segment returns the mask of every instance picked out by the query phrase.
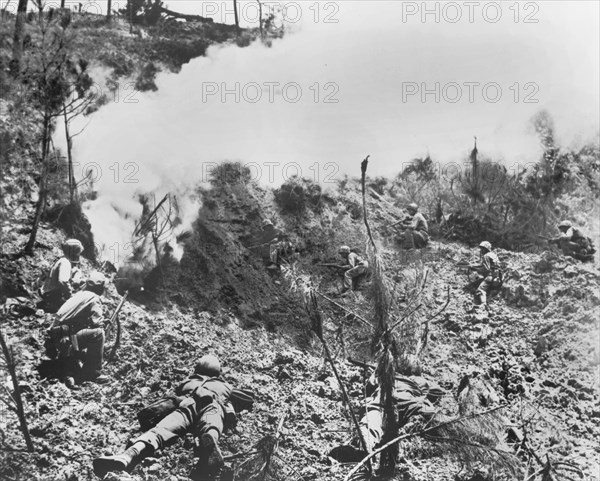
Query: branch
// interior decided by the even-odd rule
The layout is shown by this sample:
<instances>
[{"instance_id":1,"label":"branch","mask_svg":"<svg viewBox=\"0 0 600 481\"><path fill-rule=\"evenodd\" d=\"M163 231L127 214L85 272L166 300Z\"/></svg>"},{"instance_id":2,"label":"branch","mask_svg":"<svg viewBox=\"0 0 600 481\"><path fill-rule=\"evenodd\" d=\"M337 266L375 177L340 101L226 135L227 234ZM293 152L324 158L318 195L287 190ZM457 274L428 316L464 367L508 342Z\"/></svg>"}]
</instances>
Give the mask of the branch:
<instances>
[{"instance_id":1,"label":"branch","mask_svg":"<svg viewBox=\"0 0 600 481\"><path fill-rule=\"evenodd\" d=\"M508 404L504 404L480 413L476 413L453 420L445 422L417 432L402 435L395 438L375 450L367 456L351 470L344 480L345 481L350 481L353 475L367 462L372 458L392 445L405 440L418 436L422 436L443 427L461 422L471 418L483 416L504 408L508 406Z\"/></svg>"},{"instance_id":2,"label":"branch","mask_svg":"<svg viewBox=\"0 0 600 481\"><path fill-rule=\"evenodd\" d=\"M391 327L390 332L392 332L396 327L402 323L409 317L413 314L419 309L423 306L423 304L419 304L417 307L408 314L398 321Z\"/></svg>"},{"instance_id":3,"label":"branch","mask_svg":"<svg viewBox=\"0 0 600 481\"><path fill-rule=\"evenodd\" d=\"M321 342L327 359L331 366L341 391L343 400L353 422L362 446L365 452L368 452L367 444L362 431L361 431L359 422L354 412L344 384L339 374L336 366L322 332L322 320L314 290L310 290L309 297L305 302L305 306L308 314L312 322L312 328ZM373 472L371 462L367 460L369 472Z\"/></svg>"},{"instance_id":4,"label":"branch","mask_svg":"<svg viewBox=\"0 0 600 481\"><path fill-rule=\"evenodd\" d=\"M368 222L366 203L366 189L365 185L366 179L366 173L368 165L368 160L371 155L367 155L367 157L362 161L361 166L361 184L362 188L363 208L363 217L364 223L366 227L368 236L375 253L377 253L377 248L373 239L369 223Z\"/></svg>"},{"instance_id":5,"label":"branch","mask_svg":"<svg viewBox=\"0 0 600 481\"><path fill-rule=\"evenodd\" d=\"M10 374L13 385L14 393L14 398L21 429L24 436L28 451L33 452L34 448L28 428L26 418L24 412L18 380L16 373L16 368L13 355L7 344L4 333L0 331L0 342L4 357L6 361L7 367Z\"/></svg>"},{"instance_id":6,"label":"branch","mask_svg":"<svg viewBox=\"0 0 600 481\"><path fill-rule=\"evenodd\" d=\"M426 323L431 321L440 315L448 306L450 302L450 286L447 286L447 298L446 302L442 308L434 315L425 321L423 322Z\"/></svg>"},{"instance_id":7,"label":"branch","mask_svg":"<svg viewBox=\"0 0 600 481\"><path fill-rule=\"evenodd\" d=\"M314 290L314 292L326 300L345 311L353 315L359 320L363 323L368 326L372 329L374 329L374 327L371 323L361 316L349 309L336 302L327 296L323 294L317 290Z\"/></svg>"}]
</instances>

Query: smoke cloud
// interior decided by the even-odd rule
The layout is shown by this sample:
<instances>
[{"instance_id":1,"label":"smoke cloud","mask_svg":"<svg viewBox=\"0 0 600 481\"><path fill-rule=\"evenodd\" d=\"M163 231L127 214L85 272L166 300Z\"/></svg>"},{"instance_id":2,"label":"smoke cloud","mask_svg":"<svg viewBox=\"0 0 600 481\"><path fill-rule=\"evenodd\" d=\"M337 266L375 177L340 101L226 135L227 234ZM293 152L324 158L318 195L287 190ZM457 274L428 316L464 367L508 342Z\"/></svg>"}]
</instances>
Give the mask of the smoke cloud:
<instances>
[{"instance_id":1,"label":"smoke cloud","mask_svg":"<svg viewBox=\"0 0 600 481\"><path fill-rule=\"evenodd\" d=\"M463 162L476 135L480 152L513 168L538 160L540 145L529 122L538 110L547 109L555 120L558 139L564 146L584 142L598 134L599 88L598 6L597 2L541 2L534 18L538 23L523 23L526 11L515 22L514 13L503 3L502 19L494 24L476 14L470 23L466 9L462 19L454 24L442 18L406 16L405 5L422 2L338 2L337 13L322 11L318 20L308 4L303 6L301 19L292 25L294 31L268 48L258 41L243 49L234 45L210 47L205 57L193 60L177 74L159 73L156 93L125 92L93 115L87 129L75 139L74 153L80 165L96 164L99 169L95 185L99 197L85 205L97 241L107 248L116 244L122 247L116 261L122 261L134 227L142 212L138 194L150 194L158 201L168 192L178 197L183 218L179 232L189 228L200 206L191 194L200 183L206 183L218 162L239 161L249 166L256 181L273 187L294 173L327 184L346 174L358 176L360 160L371 153L371 175L396 175L412 158L429 154L437 163Z\"/></svg>"}]
</instances>

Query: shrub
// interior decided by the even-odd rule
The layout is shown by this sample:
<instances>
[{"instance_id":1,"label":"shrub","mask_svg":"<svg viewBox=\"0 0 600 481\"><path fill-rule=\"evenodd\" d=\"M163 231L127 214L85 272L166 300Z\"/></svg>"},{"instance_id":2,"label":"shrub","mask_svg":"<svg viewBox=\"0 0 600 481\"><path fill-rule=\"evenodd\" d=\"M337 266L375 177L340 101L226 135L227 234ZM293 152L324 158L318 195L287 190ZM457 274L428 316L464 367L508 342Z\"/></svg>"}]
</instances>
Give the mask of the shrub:
<instances>
[{"instance_id":1,"label":"shrub","mask_svg":"<svg viewBox=\"0 0 600 481\"><path fill-rule=\"evenodd\" d=\"M244 185L248 184L252 177L251 170L247 167L239 162L223 162L216 167L211 173L210 182L213 186L220 186L237 184Z\"/></svg>"},{"instance_id":2,"label":"shrub","mask_svg":"<svg viewBox=\"0 0 600 481\"><path fill-rule=\"evenodd\" d=\"M284 212L300 216L304 215L309 208L314 212L319 212L322 208L323 195L321 186L308 179L301 178L294 176L275 191L275 200L281 207Z\"/></svg>"}]
</instances>

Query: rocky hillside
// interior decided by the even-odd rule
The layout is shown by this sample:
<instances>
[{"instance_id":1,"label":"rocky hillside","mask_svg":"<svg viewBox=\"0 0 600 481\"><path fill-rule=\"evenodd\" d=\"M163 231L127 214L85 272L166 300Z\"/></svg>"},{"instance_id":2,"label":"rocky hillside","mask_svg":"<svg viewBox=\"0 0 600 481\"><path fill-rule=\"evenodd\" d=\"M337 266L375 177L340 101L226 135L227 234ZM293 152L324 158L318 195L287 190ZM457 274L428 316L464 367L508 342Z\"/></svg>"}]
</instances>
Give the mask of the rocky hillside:
<instances>
[{"instance_id":1,"label":"rocky hillside","mask_svg":"<svg viewBox=\"0 0 600 481\"><path fill-rule=\"evenodd\" d=\"M98 455L120 452L139 430L135 412L168 392L189 373L200 355L213 352L222 359L225 379L256 394L254 409L240 413L237 428L221 442L228 464L218 479L251 481L251 463L268 436L280 436L269 479L337 481L345 479L352 466L327 456L334 447L347 443L354 431L336 379L305 311L303 293L307 286L317 289L325 339L357 414L364 410L364 379L368 373L347 358L374 365L375 285L370 277L359 290L341 297L337 272L320 264L338 261L337 249L343 243L367 252L360 183L355 179L345 178L327 189L298 178L273 190L250 182L242 175L198 190L202 206L191 231L179 239L185 248L181 261L165 262L164 276L146 272L144 292L130 297L121 314L123 331L121 347L105 369L109 384L85 384L73 391L56 379L44 376L44 337L53 317L36 308L38 279L56 258L64 238L77 235L90 246L93 239L79 207L65 216L64 170L52 171L58 187L51 193L32 257L19 254L29 235L33 210L39 194L38 154L39 113L6 95L0 112L2 177L2 251L0 301L3 305L2 330L12 348L35 452L27 453L15 414L0 401L0 480L72 481L94 479L91 460ZM398 468L384 479L400 480L599 479L600 398L598 393L600 296L598 262L583 264L564 257L544 244L529 245L530 252L497 251L506 268L505 286L491 298L489 312L473 312L471 295L463 289L469 279L457 264L477 258L473 245L448 239L442 224L431 223L434 239L424 251L400 251L391 224L403 218L405 199L377 180L370 181L365 206L392 297L391 320L398 324L399 372L419 375L445 389L436 420L450 420L464 415L465 384L487 386L485 395L471 395L478 412L498 408L493 417L454 431L453 440L418 436L426 421L416 416L401 433L412 436L401 444ZM106 26L100 18L83 16L74 20L76 48L90 59L108 88L120 79L131 79L151 89L157 68L176 69L214 42L235 41L244 46L257 32L247 31L237 37L228 26L165 23L148 33L131 33L124 22ZM130 474L108 475L105 480L188 480L195 461L189 436L145 461ZM268 268L266 251L260 246L261 226L266 219L290 237L295 252L280 270ZM7 73L11 32L4 22L0 28L0 55L2 87L17 87ZM88 249L83 270L103 269L115 280L115 273ZM113 281L104 298L107 316L121 299ZM13 386L2 363L1 398L10 397ZM473 443L483 439L487 444L474 450Z\"/></svg>"},{"instance_id":2,"label":"rocky hillside","mask_svg":"<svg viewBox=\"0 0 600 481\"><path fill-rule=\"evenodd\" d=\"M335 258L336 246L346 239L360 246L364 239L362 221L351 207L359 200L357 185L343 193L321 193L300 216L282 207L280 194L250 184L218 187L206 193L206 201L187 244L178 279L183 285L195 271L195 283L187 285L179 297L145 306L143 300L127 302L123 314L123 343L116 360L106 366L112 381L106 385L87 385L73 392L57 381L41 379L36 368L43 358L43 335L52 318L41 311L15 310L3 326L16 351L28 418L37 452L25 454L14 415L5 411L1 428L5 448L18 451L3 452L2 479L94 479L90 459L100 454L118 452L137 431L135 412L167 392L189 372L198 356L209 351L222 357L227 380L256 392L257 403L251 412L242 412L236 431L226 436L223 445L230 462L221 479L229 479L261 438L276 433L279 420L285 414L276 466L283 479L342 480L350 469L326 456L331 449L348 441L352 428L336 382L318 341L310 332L299 294L294 288L297 278L310 278L336 305L321 298L327 339L356 410L361 406L363 370L345 361L348 356L372 363L369 347L373 333L348 310L370 320L372 308L369 285L347 297L335 297L336 276L315 264ZM439 383L447 393L440 408L447 416L457 416L457 391L463 375L484 379L495 388L490 407L507 403L502 415L508 442L516 443L514 432L524 435L540 459L556 463L557 473L585 473L586 479L596 479L600 414L597 378L600 358L597 320L600 309L597 269L549 252L530 254L500 251L509 276L502 291L492 299L489 315L471 314L471 297L462 290L467 281L455 264L473 256L470 247L436 240L421 254L400 253L388 237L381 238L387 273L404 290L413 272L427 271L427 318L449 302L445 311L430 323L425 347L420 352L422 376ZM401 479L494 479L486 462L462 464L452 450L416 440L402 445ZM242 246L259 230L260 219L269 217L293 238L302 253L293 268L272 274L259 256ZM194 461L189 437L144 463L131 474L108 475L106 479L186 480ZM40 241L50 249L37 249L35 256L3 263L3 275L32 301L36 299L33 287L41 269L55 257L64 234L45 225ZM402 216L392 198L371 195L367 203L374 232L383 234L393 215ZM5 252L16 248L25 238L16 230L5 237ZM119 300L112 286L105 302L109 313Z\"/></svg>"}]
</instances>

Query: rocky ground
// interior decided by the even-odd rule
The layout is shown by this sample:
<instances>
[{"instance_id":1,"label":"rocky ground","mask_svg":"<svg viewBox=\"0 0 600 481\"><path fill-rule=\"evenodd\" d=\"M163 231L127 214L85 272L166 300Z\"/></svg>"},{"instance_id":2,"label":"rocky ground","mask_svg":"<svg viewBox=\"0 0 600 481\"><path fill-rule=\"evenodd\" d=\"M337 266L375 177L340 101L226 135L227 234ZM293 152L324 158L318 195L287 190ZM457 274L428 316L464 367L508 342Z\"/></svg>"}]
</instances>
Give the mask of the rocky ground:
<instances>
[{"instance_id":1,"label":"rocky ground","mask_svg":"<svg viewBox=\"0 0 600 481\"><path fill-rule=\"evenodd\" d=\"M22 452L23 445L14 414L5 411L1 428L4 448L17 451L3 451L2 479L93 479L91 459L100 454L117 453L138 430L134 414L142 407L166 393L189 372L198 356L209 351L222 357L226 378L238 386L254 390L257 401L252 411L241 413L237 429L222 442L227 457L251 451L262 437L276 434L279 420L285 414L276 466L284 479L342 480L350 468L326 456L332 448L349 440L351 425L330 367L324 360L321 344L310 334L298 295L291 288L295 278L311 275L322 291L335 294L335 276L313 265L335 255L334 243L320 248L318 226L331 234L333 243L361 226L333 196L319 212L309 212L301 224L272 203L272 193L251 187L256 205L295 235L306 229L316 233L302 238L302 258L288 274L268 274L261 260L246 252L262 285L240 286L219 280L230 287L233 296L256 310L238 309L229 300L204 311L198 301L181 306L168 300L162 306L135 301L127 302L123 311L123 343L116 359L108 364L106 371L113 381L106 385L88 384L73 392L56 380L41 380L36 368L43 358L43 335L52 318L40 311L8 316L3 326L16 351L28 418L36 449L32 455ZM509 404L503 411L503 424L524 437L540 459L566 463L557 467L557 474L571 473L573 479L597 479L600 425L598 386L599 345L597 320L600 302L597 269L548 252L530 254L499 251L509 274L503 290L492 299L489 315L470 314L470 295L462 291L468 279L455 265L474 255L465 245L435 241L424 253L401 256L389 245L384 248L390 274L428 268L428 292L434 313L446 302L446 287L450 286L450 303L443 313L431 323L426 347L421 353L423 375L447 390L446 414L455 414L457 388L465 373L488 380L495 389L494 405ZM369 362L370 333L353 316L322 299L327 339L337 357L338 367L355 406L361 406L363 371L345 360L347 355ZM403 445L407 457L401 465L403 479L450 479L461 473L458 479L491 479L485 465L465 465L447 453L431 450L417 441ZM189 437L144 463L131 474L110 475L105 479L186 480L194 461ZM9 283L34 300L33 287L41 269L59 253L57 248L38 250L33 258L23 257L3 264L3 288ZM370 314L369 286L354 295L333 298L340 305L368 318ZM43 245L58 246L64 234L46 225L39 240ZM15 249L27 239L18 229L5 233L5 253ZM247 200L220 207L223 218L243 215ZM372 196L369 203L376 229L384 230L385 213L377 214L380 201ZM261 304L267 319L278 309L287 314L277 323L257 320ZM234 270L227 250L210 269ZM247 457L232 458L222 478L227 480ZM220 225L225 240L241 225L230 231L201 213L199 223ZM119 298L112 285L106 300L107 312L114 308ZM270 291L274 297L257 300L253 295ZM292 312L282 306L289 300L294 301ZM253 233L250 220L245 234ZM344 197L351 203L352 193Z\"/></svg>"},{"instance_id":2,"label":"rocky ground","mask_svg":"<svg viewBox=\"0 0 600 481\"><path fill-rule=\"evenodd\" d=\"M317 264L337 261L337 246L346 244L364 249L365 238L359 182L346 178L328 192L306 181L288 189L269 190L243 181L219 182L200 192L202 205L192 231L184 240L185 256L167 270L164 289L147 280L146 293L129 298L122 311L123 339L116 358L105 366L111 382L105 385L84 384L80 390L71 390L56 379L43 379L37 369L44 357L43 340L53 317L35 309L38 277L55 259L71 225L58 224L48 215L41 227L33 257L15 257L27 240L37 189L34 164L36 131L35 113L21 110L15 115L13 98L3 98L0 122L2 146L2 252L0 301L3 305L2 330L13 347L35 453L27 454L15 415L0 403L0 480L95 480L90 463L95 456L119 452L138 430L135 414L139 409L166 394L191 371L198 356L210 352L221 356L225 378L239 387L251 389L257 398L253 411L240 413L237 428L221 442L229 462L220 479L251 480L249 472L241 467L265 436L281 436L271 479L343 480L351 468L327 456L331 449L348 441L353 427L321 344L311 331L300 293L307 281L318 288L326 338L356 412L363 401L364 370L346 360L350 357L373 364L373 333L362 320L373 320L373 290L368 281L359 292L339 297L335 272ZM367 196L368 214L396 301L391 317L398 320L411 310L411 296L419 280L428 279L421 295L422 307L399 332L400 346L419 354L421 374L447 391L439 405L440 415L458 417L459 387L466 374L491 386L484 408L508 405L499 411L496 448L510 454L513 469L498 470L491 451L474 461L454 444L414 438L402 443L399 469L387 479L444 480L525 479L515 474L529 462L533 479L599 479L600 396L598 391L600 295L598 261L587 265L563 257L541 245L531 253L499 251L508 273L503 289L491 298L489 313L471 313L471 295L462 290L469 280L457 263L475 259L474 247L445 240L441 232L423 252L400 252L389 225L403 217L402 201L384 189ZM139 81L151 89L157 68L176 69L214 42L236 41L244 46L257 32L234 36L227 26L165 23L152 35L132 32L120 19L110 28L93 16L78 18L79 40L109 89L121 79ZM188 480L194 461L190 436L144 462L130 474L108 475L106 480ZM297 262L279 272L266 269L264 253L253 246L265 218L287 233L298 250ZM3 23L0 29L0 64L8 66L10 31ZM112 282L105 297L107 316L116 306L120 297ZM82 263L85 272L100 267L91 256ZM4 369L2 396L14 388ZM404 430L415 433L423 424L418 419ZM553 467L553 478L544 478L543 467ZM89 228L83 223L76 232L89 237ZM101 37L105 43L83 40Z\"/></svg>"}]
</instances>

